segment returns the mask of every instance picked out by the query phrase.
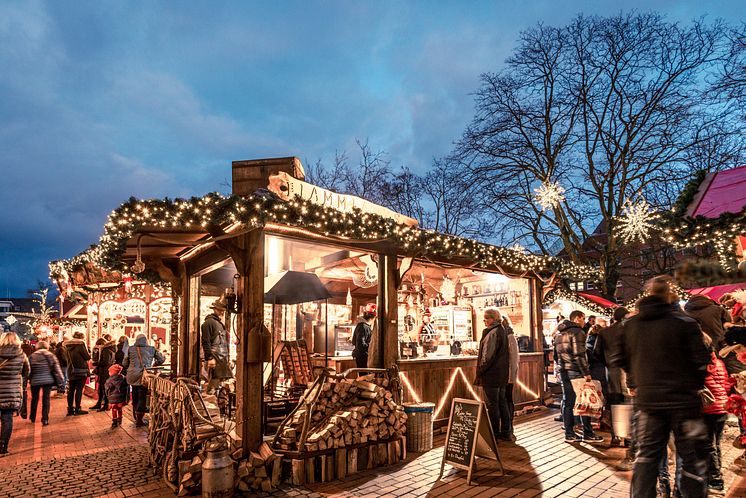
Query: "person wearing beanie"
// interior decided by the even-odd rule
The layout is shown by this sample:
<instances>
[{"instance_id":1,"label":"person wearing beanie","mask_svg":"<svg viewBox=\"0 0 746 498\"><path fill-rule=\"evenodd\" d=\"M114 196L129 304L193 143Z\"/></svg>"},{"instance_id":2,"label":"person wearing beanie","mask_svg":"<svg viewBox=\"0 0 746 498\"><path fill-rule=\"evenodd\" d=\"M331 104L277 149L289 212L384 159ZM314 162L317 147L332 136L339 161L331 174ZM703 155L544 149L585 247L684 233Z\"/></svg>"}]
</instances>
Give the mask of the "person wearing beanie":
<instances>
[{"instance_id":1,"label":"person wearing beanie","mask_svg":"<svg viewBox=\"0 0 746 498\"><path fill-rule=\"evenodd\" d=\"M127 405L129 394L129 387L122 372L122 366L115 363L108 368L108 377L105 384L105 390L111 411L112 423L111 427L114 428L121 426L123 407Z\"/></svg>"}]
</instances>

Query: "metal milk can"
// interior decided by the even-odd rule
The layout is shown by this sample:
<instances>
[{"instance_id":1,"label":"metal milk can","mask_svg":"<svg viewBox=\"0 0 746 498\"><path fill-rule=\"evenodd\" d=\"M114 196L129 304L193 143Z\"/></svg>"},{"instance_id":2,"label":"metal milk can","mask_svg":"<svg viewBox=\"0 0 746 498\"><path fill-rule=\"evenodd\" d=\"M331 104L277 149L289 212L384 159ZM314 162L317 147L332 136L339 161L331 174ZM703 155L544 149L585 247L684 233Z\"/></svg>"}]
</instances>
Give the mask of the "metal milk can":
<instances>
[{"instance_id":1,"label":"metal milk can","mask_svg":"<svg viewBox=\"0 0 746 498\"><path fill-rule=\"evenodd\" d=\"M208 450L206 459L202 465L202 498L226 498L233 497L234 493L234 471L233 462L229 455L228 449L221 449L213 451Z\"/></svg>"}]
</instances>

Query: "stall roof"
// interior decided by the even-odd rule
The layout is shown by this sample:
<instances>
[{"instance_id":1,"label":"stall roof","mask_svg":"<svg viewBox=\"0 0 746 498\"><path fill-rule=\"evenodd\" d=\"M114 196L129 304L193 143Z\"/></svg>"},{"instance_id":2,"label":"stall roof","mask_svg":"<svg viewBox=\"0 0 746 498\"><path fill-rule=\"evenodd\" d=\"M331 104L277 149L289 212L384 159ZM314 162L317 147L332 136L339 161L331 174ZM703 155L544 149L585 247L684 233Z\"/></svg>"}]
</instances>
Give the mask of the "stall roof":
<instances>
[{"instance_id":1,"label":"stall roof","mask_svg":"<svg viewBox=\"0 0 746 498\"><path fill-rule=\"evenodd\" d=\"M697 194L689 207L689 213L691 217L703 216L709 218L716 218L725 212L740 213L746 205L746 165L732 169L708 174L703 181Z\"/></svg>"},{"instance_id":2,"label":"stall roof","mask_svg":"<svg viewBox=\"0 0 746 498\"><path fill-rule=\"evenodd\" d=\"M219 241L238 236L256 228L264 227L268 232L290 237L330 242L371 252L380 252L421 258L440 263L499 272L510 276L531 278L541 274L559 274L562 278L589 279L597 274L597 269L577 265L547 256L541 256L473 240L399 224L391 219L358 210L352 213L341 212L332 207L298 199L287 202L258 191L253 195L225 197L215 193L198 198L178 199L129 200L110 215L99 244L70 260L50 263L50 275L56 280L65 270L69 273L82 266L90 266L105 273L112 271L131 272L132 263L139 255L161 278L170 271L174 272L179 264L196 258L213 245L224 245ZM90 282L74 282L78 287Z\"/></svg>"},{"instance_id":3,"label":"stall roof","mask_svg":"<svg viewBox=\"0 0 746 498\"><path fill-rule=\"evenodd\" d=\"M746 282L742 282L744 283L729 284L707 287L690 289L686 291L692 295L699 294L707 296L716 301L717 301L725 294L744 289L746 289Z\"/></svg>"},{"instance_id":4,"label":"stall roof","mask_svg":"<svg viewBox=\"0 0 746 498\"><path fill-rule=\"evenodd\" d=\"M613 309L619 306L618 304L604 298L590 293L578 292L579 295L596 303L605 308L609 308Z\"/></svg>"}]
</instances>

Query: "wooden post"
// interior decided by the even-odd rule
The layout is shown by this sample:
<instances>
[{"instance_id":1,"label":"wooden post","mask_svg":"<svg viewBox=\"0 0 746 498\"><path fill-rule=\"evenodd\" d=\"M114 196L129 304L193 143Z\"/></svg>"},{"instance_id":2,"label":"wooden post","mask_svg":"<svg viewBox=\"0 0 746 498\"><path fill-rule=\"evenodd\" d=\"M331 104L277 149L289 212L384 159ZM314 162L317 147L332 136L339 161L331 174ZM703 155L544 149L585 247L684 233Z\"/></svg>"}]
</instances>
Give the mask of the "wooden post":
<instances>
[{"instance_id":1,"label":"wooden post","mask_svg":"<svg viewBox=\"0 0 746 498\"><path fill-rule=\"evenodd\" d=\"M236 385L237 397L237 433L241 439L245 453L256 450L262 442L262 406L263 396L261 355L249 348L261 346L260 334L262 330L264 286L264 230L257 229L236 238L236 252L230 251L239 275L237 297L240 307L237 319L237 332L240 342L237 346Z\"/></svg>"},{"instance_id":2,"label":"wooden post","mask_svg":"<svg viewBox=\"0 0 746 498\"><path fill-rule=\"evenodd\" d=\"M186 374L198 379L201 369L200 360L200 325L201 327L199 312L200 276L191 276L188 280L188 293L185 297L188 301L188 310L186 314L187 332L188 341Z\"/></svg>"},{"instance_id":3,"label":"wooden post","mask_svg":"<svg viewBox=\"0 0 746 498\"><path fill-rule=\"evenodd\" d=\"M399 359L398 320L398 277L397 258L396 254L388 254L383 258L386 262L385 266L384 285L383 284L384 295L382 300L384 307L381 312L385 319L384 325L385 329L381 337L383 350L383 368L389 368L397 363Z\"/></svg>"},{"instance_id":4,"label":"wooden post","mask_svg":"<svg viewBox=\"0 0 746 498\"><path fill-rule=\"evenodd\" d=\"M184 263L179 263L179 269L181 284L181 297L180 316L178 317L179 325L178 358L178 367L177 371L179 376L187 376L189 372L189 364L190 328L189 324L190 310L190 280Z\"/></svg>"}]
</instances>

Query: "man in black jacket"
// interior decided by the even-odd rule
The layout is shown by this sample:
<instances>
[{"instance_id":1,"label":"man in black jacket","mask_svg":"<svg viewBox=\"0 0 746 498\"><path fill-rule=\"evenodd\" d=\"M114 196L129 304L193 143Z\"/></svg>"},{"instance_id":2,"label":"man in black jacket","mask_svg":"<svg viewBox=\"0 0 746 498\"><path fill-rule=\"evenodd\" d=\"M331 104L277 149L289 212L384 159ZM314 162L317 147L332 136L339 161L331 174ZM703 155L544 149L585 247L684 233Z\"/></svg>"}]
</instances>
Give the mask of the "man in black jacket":
<instances>
[{"instance_id":1,"label":"man in black jacket","mask_svg":"<svg viewBox=\"0 0 746 498\"><path fill-rule=\"evenodd\" d=\"M574 419L573 410L576 400L576 394L572 385L572 380L583 378L588 382L592 380L586 354L586 337L582 328L585 321L585 314L578 310L574 310L570 315L568 320L563 321L558 327L558 333L555 337L555 358L558 363L564 398L563 413L563 420L565 435L565 441L570 443L582 441L597 443L603 441L603 437L596 435L593 431L590 416L580 416L583 429L582 438L577 436L574 431Z\"/></svg>"},{"instance_id":2,"label":"man in black jacket","mask_svg":"<svg viewBox=\"0 0 746 498\"><path fill-rule=\"evenodd\" d=\"M501 323L501 318L497 310L489 308L484 311L485 328L480 343L477 365L477 384L482 385L485 394L488 413L492 427L497 439L508 441L513 441L511 415L506 392L509 378L509 350L507 332Z\"/></svg>"},{"instance_id":3,"label":"man in black jacket","mask_svg":"<svg viewBox=\"0 0 746 498\"><path fill-rule=\"evenodd\" d=\"M229 345L227 333L219 315L223 315L227 309L227 305L222 296L210 306L214 311L206 317L201 327L201 343L209 379L207 389L208 393L212 393L219 387L222 380L232 378L233 376L229 362Z\"/></svg>"},{"instance_id":4,"label":"man in black jacket","mask_svg":"<svg viewBox=\"0 0 746 498\"><path fill-rule=\"evenodd\" d=\"M704 343L702 333L695 320L674 310L676 296L670 292L670 280L658 276L649 286L650 295L637 302L639 313L625 322L625 332L622 336L623 354L621 365L628 373L628 385L634 392L638 411L637 434L638 453L634 464L632 483L632 497L655 497L659 463L672 430L678 453L682 460L682 471L679 485L682 495L689 497L705 497L707 493L705 444L708 432L701 416L702 404L698 391L703 388L710 356Z\"/></svg>"}]
</instances>

